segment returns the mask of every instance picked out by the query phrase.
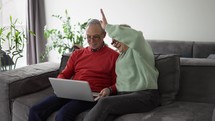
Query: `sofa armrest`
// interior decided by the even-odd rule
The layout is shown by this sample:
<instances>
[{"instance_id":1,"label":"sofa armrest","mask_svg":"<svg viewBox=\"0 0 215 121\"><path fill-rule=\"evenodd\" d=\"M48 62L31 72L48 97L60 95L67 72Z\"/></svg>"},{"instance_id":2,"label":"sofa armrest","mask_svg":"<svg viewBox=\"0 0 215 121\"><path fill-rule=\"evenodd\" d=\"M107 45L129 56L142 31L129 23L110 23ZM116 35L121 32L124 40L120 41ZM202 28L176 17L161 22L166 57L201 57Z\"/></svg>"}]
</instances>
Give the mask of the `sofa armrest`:
<instances>
[{"instance_id":1,"label":"sofa armrest","mask_svg":"<svg viewBox=\"0 0 215 121\"><path fill-rule=\"evenodd\" d=\"M214 103L215 101L215 89L214 87L215 83L214 78L215 80L215 60L213 59L209 59L201 58L203 59L197 58L182 58L180 59L181 67L180 86L178 98L178 100L185 101L189 101L207 103Z\"/></svg>"},{"instance_id":2,"label":"sofa armrest","mask_svg":"<svg viewBox=\"0 0 215 121\"><path fill-rule=\"evenodd\" d=\"M50 86L49 82L48 77L56 77L59 71L59 64L55 63L47 62L44 63L36 64L28 66L13 70L9 71L1 72L0 75L0 117L4 119L4 121L10 121L11 119L10 112L11 114L11 103L15 98L28 94L39 91L46 88Z\"/></svg>"}]
</instances>

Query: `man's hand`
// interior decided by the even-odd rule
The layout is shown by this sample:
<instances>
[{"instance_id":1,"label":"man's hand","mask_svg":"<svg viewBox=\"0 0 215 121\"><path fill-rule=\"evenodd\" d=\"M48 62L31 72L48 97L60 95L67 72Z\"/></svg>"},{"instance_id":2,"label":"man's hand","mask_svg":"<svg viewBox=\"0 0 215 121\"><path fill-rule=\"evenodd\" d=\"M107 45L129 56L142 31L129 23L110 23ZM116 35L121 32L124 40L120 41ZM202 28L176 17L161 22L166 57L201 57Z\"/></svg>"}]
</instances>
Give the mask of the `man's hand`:
<instances>
[{"instance_id":1,"label":"man's hand","mask_svg":"<svg viewBox=\"0 0 215 121\"><path fill-rule=\"evenodd\" d=\"M102 20L100 20L101 25L104 30L105 28L108 23L104 13L102 9L100 9L101 14L102 16Z\"/></svg>"},{"instance_id":2,"label":"man's hand","mask_svg":"<svg viewBox=\"0 0 215 121\"><path fill-rule=\"evenodd\" d=\"M110 94L110 89L106 88L105 88L102 90L101 91L99 94L99 97L103 97L111 95Z\"/></svg>"}]
</instances>

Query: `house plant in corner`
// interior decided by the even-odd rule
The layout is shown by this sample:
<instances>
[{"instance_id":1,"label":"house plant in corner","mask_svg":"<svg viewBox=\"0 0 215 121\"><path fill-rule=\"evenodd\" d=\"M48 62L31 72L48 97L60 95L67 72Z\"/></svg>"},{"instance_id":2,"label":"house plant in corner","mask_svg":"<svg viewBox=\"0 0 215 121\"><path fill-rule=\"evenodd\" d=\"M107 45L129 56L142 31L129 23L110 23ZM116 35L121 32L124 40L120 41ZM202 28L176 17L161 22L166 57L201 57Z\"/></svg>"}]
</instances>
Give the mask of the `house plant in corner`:
<instances>
[{"instance_id":1,"label":"house plant in corner","mask_svg":"<svg viewBox=\"0 0 215 121\"><path fill-rule=\"evenodd\" d=\"M55 29L48 29L46 25L44 28L44 34L45 38L51 40L47 42L46 49L43 55L41 57L43 61L47 56L48 54L51 50L56 50L60 55L64 54L66 52L73 51L74 47L83 47L83 43L85 39L84 36L84 32L86 28L88 20L86 22L82 23L78 22L79 23L73 24L71 23L71 19L68 14L67 10L65 10L65 14L64 16L58 15L52 15L52 17L57 18L61 23L61 28Z\"/></svg>"}]
</instances>

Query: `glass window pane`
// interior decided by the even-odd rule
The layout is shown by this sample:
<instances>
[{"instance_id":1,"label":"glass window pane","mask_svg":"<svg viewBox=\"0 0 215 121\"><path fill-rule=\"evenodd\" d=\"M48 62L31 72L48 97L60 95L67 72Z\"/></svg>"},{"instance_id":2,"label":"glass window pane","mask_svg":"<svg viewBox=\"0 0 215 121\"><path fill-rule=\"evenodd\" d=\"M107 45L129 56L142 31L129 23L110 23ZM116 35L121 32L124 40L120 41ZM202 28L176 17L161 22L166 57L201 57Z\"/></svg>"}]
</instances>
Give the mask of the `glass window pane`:
<instances>
[{"instance_id":1,"label":"glass window pane","mask_svg":"<svg viewBox=\"0 0 215 121\"><path fill-rule=\"evenodd\" d=\"M18 19L18 23L16 24L16 28L19 29L23 29L25 32L26 26L26 13L27 7L26 9L27 1L28 0L0 0L0 27L8 27L10 24L10 16L12 16L14 22L17 18ZM18 69L18 67L22 67L27 65L26 62L26 46L25 46L23 54L22 54L24 57L19 58L16 66ZM8 49L9 47L7 42L2 45L2 48L4 51ZM5 33L7 33L6 31Z\"/></svg>"},{"instance_id":2,"label":"glass window pane","mask_svg":"<svg viewBox=\"0 0 215 121\"><path fill-rule=\"evenodd\" d=\"M26 11L25 13L26 9L26 0L2 0L2 11L1 9L2 15L2 25L5 26L9 25L9 18L11 15L14 19L18 18L21 23L21 25L24 25L25 27L26 21Z\"/></svg>"}]
</instances>

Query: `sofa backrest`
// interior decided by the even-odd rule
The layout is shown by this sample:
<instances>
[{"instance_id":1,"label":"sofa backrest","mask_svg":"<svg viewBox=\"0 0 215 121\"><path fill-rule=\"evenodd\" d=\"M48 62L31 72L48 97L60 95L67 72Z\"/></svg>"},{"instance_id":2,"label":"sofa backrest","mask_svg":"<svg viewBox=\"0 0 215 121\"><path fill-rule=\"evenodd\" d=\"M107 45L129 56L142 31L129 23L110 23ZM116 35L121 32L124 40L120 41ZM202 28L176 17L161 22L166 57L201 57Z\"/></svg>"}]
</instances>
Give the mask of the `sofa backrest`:
<instances>
[{"instance_id":1,"label":"sofa backrest","mask_svg":"<svg viewBox=\"0 0 215 121\"><path fill-rule=\"evenodd\" d=\"M193 43L195 42L191 41L179 41L163 40L147 40L148 42L151 46L154 53L155 54L175 54L180 56L181 57L192 58L193 56Z\"/></svg>"},{"instance_id":2,"label":"sofa backrest","mask_svg":"<svg viewBox=\"0 0 215 121\"><path fill-rule=\"evenodd\" d=\"M215 54L215 42L195 42L193 46L193 58L206 58L211 54Z\"/></svg>"},{"instance_id":3,"label":"sofa backrest","mask_svg":"<svg viewBox=\"0 0 215 121\"><path fill-rule=\"evenodd\" d=\"M211 54L215 54L215 42L206 42L188 41L182 41L164 40L147 40L150 45L151 45L152 49L155 54L176 54L180 56L180 57L191 58L206 58Z\"/></svg>"}]
</instances>

